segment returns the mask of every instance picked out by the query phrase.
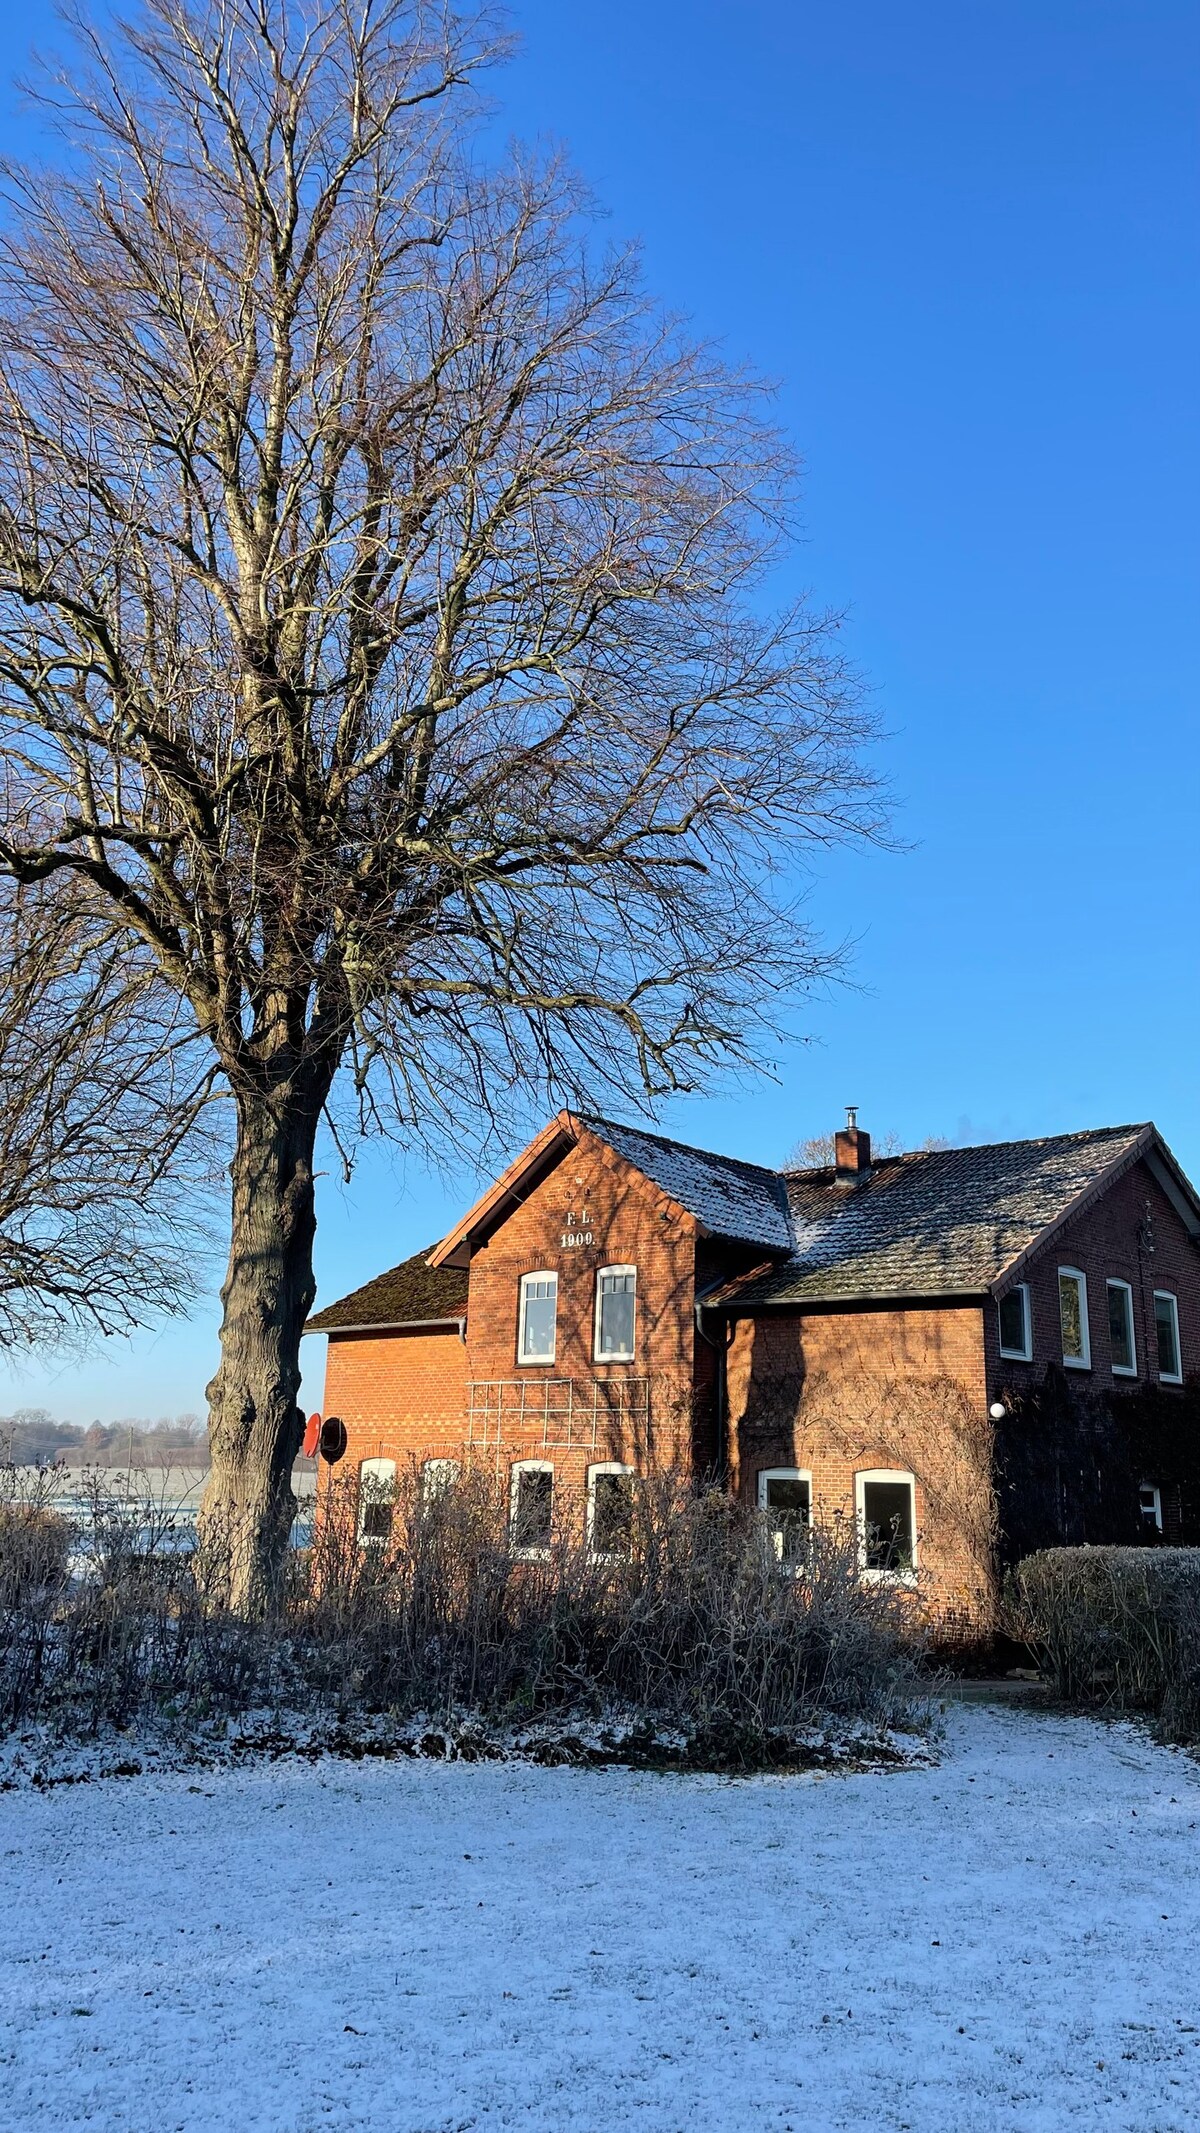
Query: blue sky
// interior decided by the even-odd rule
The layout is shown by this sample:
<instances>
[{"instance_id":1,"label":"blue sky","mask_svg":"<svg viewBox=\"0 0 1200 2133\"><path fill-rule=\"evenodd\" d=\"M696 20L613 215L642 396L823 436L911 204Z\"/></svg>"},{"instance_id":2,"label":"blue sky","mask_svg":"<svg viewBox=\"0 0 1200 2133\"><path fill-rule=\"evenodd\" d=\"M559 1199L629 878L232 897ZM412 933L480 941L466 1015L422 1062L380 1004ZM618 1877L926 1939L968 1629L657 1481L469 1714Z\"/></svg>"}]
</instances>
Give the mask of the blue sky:
<instances>
[{"instance_id":1,"label":"blue sky","mask_svg":"<svg viewBox=\"0 0 1200 2133\"><path fill-rule=\"evenodd\" d=\"M1193 1175L1200 1176L1200 1113L1196 1098L1200 741L1196 714L1198 422L1197 10L1155 0L860 0L852 6L781 0L607 0L604 8L520 0L521 56L496 82L505 126L565 142L609 211L613 236L640 236L651 289L780 383L780 415L806 457L806 549L780 585L848 609L847 642L877 693L904 852L836 854L821 870L811 908L828 936L853 938L855 987L812 1001L799 1019L813 1041L780 1059L773 1081L675 1105L664 1117L681 1136L764 1161L836 1122L848 1100L875 1129L983 1140L1154 1116ZM72 1420L199 1410L215 1355L216 1308L75 1365L0 1374L0 1409L39 1403ZM369 1150L350 1188L322 1181L317 1259L321 1298L329 1300L433 1237L472 1194L471 1176L431 1181L416 1164ZM49 38L50 8L40 0L0 24L0 80L21 66L30 38ZM319 1405L323 1342L312 1340L304 1397Z\"/></svg>"}]
</instances>

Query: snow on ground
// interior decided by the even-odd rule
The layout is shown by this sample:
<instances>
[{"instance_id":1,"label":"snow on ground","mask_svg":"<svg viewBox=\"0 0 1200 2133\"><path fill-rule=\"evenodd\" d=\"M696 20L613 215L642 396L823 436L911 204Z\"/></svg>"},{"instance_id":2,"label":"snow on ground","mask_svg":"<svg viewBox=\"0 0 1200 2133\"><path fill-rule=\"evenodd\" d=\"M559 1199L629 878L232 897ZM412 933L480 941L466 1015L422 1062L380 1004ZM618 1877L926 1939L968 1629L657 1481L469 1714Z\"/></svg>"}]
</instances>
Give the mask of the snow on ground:
<instances>
[{"instance_id":1,"label":"snow on ground","mask_svg":"<svg viewBox=\"0 0 1200 2133\"><path fill-rule=\"evenodd\" d=\"M1179 2133L1200 2123L1200 1767L1125 1726L971 1705L953 1712L942 1766L890 1774L738 1780L491 1764L284 1762L210 1774L143 1777L0 1796L0 2118L6 2133L89 2127L120 2133L463 2133L468 2129L646 2129L646 2133L912 2128L912 2133L1053 2133L1075 2127Z\"/></svg>"}]
</instances>

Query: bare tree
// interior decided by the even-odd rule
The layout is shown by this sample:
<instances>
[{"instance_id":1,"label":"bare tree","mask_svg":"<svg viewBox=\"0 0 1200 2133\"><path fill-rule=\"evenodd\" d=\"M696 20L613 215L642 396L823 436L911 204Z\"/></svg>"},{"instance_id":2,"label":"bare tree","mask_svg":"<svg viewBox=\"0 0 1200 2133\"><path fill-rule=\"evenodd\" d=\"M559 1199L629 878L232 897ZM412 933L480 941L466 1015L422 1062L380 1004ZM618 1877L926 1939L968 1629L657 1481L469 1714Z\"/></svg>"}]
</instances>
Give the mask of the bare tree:
<instances>
[{"instance_id":1,"label":"bare tree","mask_svg":"<svg viewBox=\"0 0 1200 2133\"><path fill-rule=\"evenodd\" d=\"M237 1128L220 1366L211 1385L210 1531L238 1526L228 1586L236 1605L258 1605L287 1544L300 1334L313 1298L314 1142L323 1113L339 1134L386 1121L407 1137L462 1136L464 1116L525 1114L538 1091L572 1100L615 1090L650 1099L752 1055L785 993L828 966L789 899L806 850L879 825L859 746L870 726L822 616L764 613L761 575L791 515L793 471L754 386L655 313L632 258L598 252L578 185L559 163L512 154L486 165L472 133L478 71L500 48L487 23L407 0L152 0L112 48L85 28L86 63L50 95L72 149L65 170L14 173L0 272L0 720L6 752L0 863L21 884L68 873L86 883L188 1008L231 1094Z\"/></svg>"},{"instance_id":2,"label":"bare tree","mask_svg":"<svg viewBox=\"0 0 1200 2133\"><path fill-rule=\"evenodd\" d=\"M205 1168L212 1146L202 1128L213 1075L181 1002L164 992L151 959L109 923L96 922L46 892L11 893L0 898L0 1345L18 1349L129 1331L194 1298L204 1238Z\"/></svg>"}]
</instances>

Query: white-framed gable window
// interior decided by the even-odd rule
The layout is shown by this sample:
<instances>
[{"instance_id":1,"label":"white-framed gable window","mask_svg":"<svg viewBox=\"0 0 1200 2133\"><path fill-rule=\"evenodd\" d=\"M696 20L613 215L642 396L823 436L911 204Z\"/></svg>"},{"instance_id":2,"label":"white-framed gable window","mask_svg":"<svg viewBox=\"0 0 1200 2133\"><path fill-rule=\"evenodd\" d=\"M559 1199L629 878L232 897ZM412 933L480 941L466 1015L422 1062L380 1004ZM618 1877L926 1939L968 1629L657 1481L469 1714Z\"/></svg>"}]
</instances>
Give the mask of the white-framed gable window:
<instances>
[{"instance_id":1,"label":"white-framed gable window","mask_svg":"<svg viewBox=\"0 0 1200 2133\"><path fill-rule=\"evenodd\" d=\"M364 1460L359 1467L359 1505L358 1536L360 1545L385 1546L391 1538L396 1478L396 1462L392 1459L380 1457Z\"/></svg>"},{"instance_id":2,"label":"white-framed gable window","mask_svg":"<svg viewBox=\"0 0 1200 2133\"><path fill-rule=\"evenodd\" d=\"M1139 1489L1139 1511L1143 1526L1148 1530L1161 1535L1163 1528L1161 1494L1160 1488L1156 1484L1143 1483Z\"/></svg>"},{"instance_id":3,"label":"white-framed gable window","mask_svg":"<svg viewBox=\"0 0 1200 2133\"><path fill-rule=\"evenodd\" d=\"M634 1469L619 1462L602 1462L589 1467L587 1481L587 1533L590 1552L597 1557L616 1559L629 1556L632 1550Z\"/></svg>"},{"instance_id":4,"label":"white-framed gable window","mask_svg":"<svg viewBox=\"0 0 1200 2133\"><path fill-rule=\"evenodd\" d=\"M1016 1283L998 1300L999 1352L1004 1359L1032 1361L1032 1335L1029 1285L1025 1283Z\"/></svg>"},{"instance_id":5,"label":"white-framed gable window","mask_svg":"<svg viewBox=\"0 0 1200 2133\"><path fill-rule=\"evenodd\" d=\"M596 1284L594 1353L597 1361L633 1360L635 1351L636 1317L636 1269L632 1266L614 1266L598 1270Z\"/></svg>"},{"instance_id":6,"label":"white-framed gable window","mask_svg":"<svg viewBox=\"0 0 1200 2133\"><path fill-rule=\"evenodd\" d=\"M871 1578L911 1578L917 1570L917 1541L915 1507L915 1476L906 1470L860 1470L856 1475L856 1502L861 1572Z\"/></svg>"},{"instance_id":7,"label":"white-framed gable window","mask_svg":"<svg viewBox=\"0 0 1200 2133\"><path fill-rule=\"evenodd\" d=\"M1172 1292L1154 1291L1155 1319L1160 1382L1182 1383L1182 1370L1177 1297Z\"/></svg>"},{"instance_id":8,"label":"white-framed gable window","mask_svg":"<svg viewBox=\"0 0 1200 2133\"><path fill-rule=\"evenodd\" d=\"M779 1467L759 1471L757 1478L757 1499L760 1510L764 1512L772 1550L781 1567L794 1573L808 1562L811 1530L812 1478L809 1470Z\"/></svg>"},{"instance_id":9,"label":"white-framed gable window","mask_svg":"<svg viewBox=\"0 0 1200 2133\"><path fill-rule=\"evenodd\" d=\"M519 1298L518 1363L554 1363L556 1355L556 1331L558 1276L554 1271L536 1271L521 1277Z\"/></svg>"},{"instance_id":10,"label":"white-framed gable window","mask_svg":"<svg viewBox=\"0 0 1200 2133\"><path fill-rule=\"evenodd\" d=\"M510 1544L514 1554L527 1559L542 1559L549 1555L553 1531L554 1491L554 1472L552 1462L530 1459L515 1462L511 1469L510 1492Z\"/></svg>"},{"instance_id":11,"label":"white-framed gable window","mask_svg":"<svg viewBox=\"0 0 1200 2133\"><path fill-rule=\"evenodd\" d=\"M1137 1363L1133 1308L1133 1291L1129 1282L1111 1277L1106 1284L1111 1366L1114 1375L1137 1376Z\"/></svg>"},{"instance_id":12,"label":"white-framed gable window","mask_svg":"<svg viewBox=\"0 0 1200 2133\"><path fill-rule=\"evenodd\" d=\"M1067 1368L1088 1369L1091 1365L1086 1276L1076 1268L1060 1266L1058 1270L1059 1305L1063 1364Z\"/></svg>"}]
</instances>

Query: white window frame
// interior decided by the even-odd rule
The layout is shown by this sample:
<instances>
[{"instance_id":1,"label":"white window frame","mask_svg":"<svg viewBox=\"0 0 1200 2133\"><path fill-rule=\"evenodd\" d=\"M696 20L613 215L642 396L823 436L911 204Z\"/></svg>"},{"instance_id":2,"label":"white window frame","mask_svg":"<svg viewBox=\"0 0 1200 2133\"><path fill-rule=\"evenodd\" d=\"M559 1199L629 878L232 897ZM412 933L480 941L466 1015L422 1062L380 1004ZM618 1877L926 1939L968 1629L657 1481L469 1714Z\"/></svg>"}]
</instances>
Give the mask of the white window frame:
<instances>
[{"instance_id":1,"label":"white window frame","mask_svg":"<svg viewBox=\"0 0 1200 2133\"><path fill-rule=\"evenodd\" d=\"M1155 1307L1155 1355L1157 1361L1158 1347L1157 1305L1161 1300L1170 1303L1173 1325L1177 1370L1171 1374L1158 1367L1159 1382L1178 1385L1183 1384L1183 1364L1178 1302L1175 1292L1156 1289L1153 1293Z\"/></svg>"},{"instance_id":2,"label":"white window frame","mask_svg":"<svg viewBox=\"0 0 1200 2133\"><path fill-rule=\"evenodd\" d=\"M521 1560L542 1561L550 1559L551 1546L538 1544L518 1546L511 1543L516 1524L520 1484L519 1476L527 1472L545 1472L551 1475L551 1519L553 1528L554 1506L554 1463L537 1457L513 1461L510 1471L509 1526L510 1550L514 1558Z\"/></svg>"},{"instance_id":3,"label":"white window frame","mask_svg":"<svg viewBox=\"0 0 1200 2133\"><path fill-rule=\"evenodd\" d=\"M517 1362L524 1367L552 1367L556 1361L557 1345L557 1310L559 1283L558 1270L543 1268L529 1271L520 1277L518 1305ZM550 1355L530 1355L525 1352L525 1310L527 1285L535 1281L542 1282L548 1281L554 1284L554 1342Z\"/></svg>"},{"instance_id":4,"label":"white window frame","mask_svg":"<svg viewBox=\"0 0 1200 2133\"><path fill-rule=\"evenodd\" d=\"M1139 1483L1139 1516L1144 1524L1150 1523L1145 1517L1145 1508L1142 1503L1142 1497L1147 1494L1153 1494L1153 1514L1156 1530L1161 1534L1163 1530L1162 1505L1161 1489L1158 1484Z\"/></svg>"},{"instance_id":5,"label":"white window frame","mask_svg":"<svg viewBox=\"0 0 1200 2133\"><path fill-rule=\"evenodd\" d=\"M1063 1351L1062 1358L1063 1367L1083 1370L1092 1368L1087 1283L1087 1277L1081 1269L1067 1265L1060 1265L1057 1270L1058 1284L1065 1277L1074 1280L1079 1286L1079 1301L1083 1354L1078 1357L1069 1357ZM1056 1290L1059 1305L1060 1350L1062 1346L1061 1287Z\"/></svg>"},{"instance_id":6,"label":"white window frame","mask_svg":"<svg viewBox=\"0 0 1200 2133\"><path fill-rule=\"evenodd\" d=\"M420 1474L420 1497L422 1506L427 1507L448 1487L452 1486L459 1480L461 1472L461 1462L455 1458L439 1457L423 1461Z\"/></svg>"},{"instance_id":7,"label":"white window frame","mask_svg":"<svg viewBox=\"0 0 1200 2133\"><path fill-rule=\"evenodd\" d=\"M368 1536L364 1531L365 1515L368 1505L364 1493L364 1481L376 1484L389 1484L394 1492L395 1488L397 1467L395 1459L380 1456L363 1460L359 1466L358 1541L359 1547L379 1547L386 1544L381 1536ZM382 1501L381 1497L376 1496L371 1499L372 1504Z\"/></svg>"},{"instance_id":8,"label":"white window frame","mask_svg":"<svg viewBox=\"0 0 1200 2133\"><path fill-rule=\"evenodd\" d=\"M1112 1374L1127 1377L1136 1378L1139 1374L1133 1288L1129 1282L1117 1277L1108 1277L1106 1281L1106 1305L1109 1292L1115 1289L1123 1291L1125 1296L1132 1361L1128 1365L1111 1361ZM1111 1343L1111 1328L1108 1335Z\"/></svg>"},{"instance_id":9,"label":"white window frame","mask_svg":"<svg viewBox=\"0 0 1200 2133\"><path fill-rule=\"evenodd\" d=\"M613 1264L596 1269L595 1283L593 1359L598 1362L632 1363L636 1359L637 1339L637 1266L630 1264ZM633 1347L628 1355L608 1352L601 1348L601 1283L603 1275L632 1274L634 1278L633 1302L634 1306L634 1330Z\"/></svg>"},{"instance_id":10,"label":"white window frame","mask_svg":"<svg viewBox=\"0 0 1200 2133\"><path fill-rule=\"evenodd\" d=\"M808 1514L807 1527L811 1536L813 1524L813 1479L812 1470L781 1466L758 1470L756 1481L757 1506L763 1513L770 1510L768 1499L768 1486L771 1481L778 1480L806 1482L808 1490ZM800 1563L786 1565L783 1561L781 1549L777 1548L775 1552L780 1569L794 1576L800 1575L805 1566ZM772 1536L781 1540L782 1536Z\"/></svg>"},{"instance_id":11,"label":"white window frame","mask_svg":"<svg viewBox=\"0 0 1200 2133\"><path fill-rule=\"evenodd\" d=\"M864 1579L901 1584L916 1584L919 1561L915 1476L911 1470L867 1469L855 1473L855 1498L860 1574ZM904 1484L909 1488L911 1506L912 1564L910 1569L888 1569L869 1566L867 1560L867 1529L865 1511L865 1487L871 1483Z\"/></svg>"},{"instance_id":12,"label":"white window frame","mask_svg":"<svg viewBox=\"0 0 1200 2133\"><path fill-rule=\"evenodd\" d=\"M636 1481L637 1469L623 1462L609 1461L590 1465L587 1470L586 1519L588 1553L600 1561L622 1561L624 1557L609 1551L598 1551L594 1544L595 1510L595 1483L599 1477L609 1475L622 1475Z\"/></svg>"},{"instance_id":13,"label":"white window frame","mask_svg":"<svg viewBox=\"0 0 1200 2133\"><path fill-rule=\"evenodd\" d=\"M999 1354L1002 1359L1030 1362L1033 1358L1031 1304L1029 1283L1021 1282L1012 1285L1003 1298L997 1299L997 1318ZM1001 1305L1011 1294L1019 1294L1023 1300L1024 1345L1021 1349L1006 1348L1003 1344Z\"/></svg>"}]
</instances>

